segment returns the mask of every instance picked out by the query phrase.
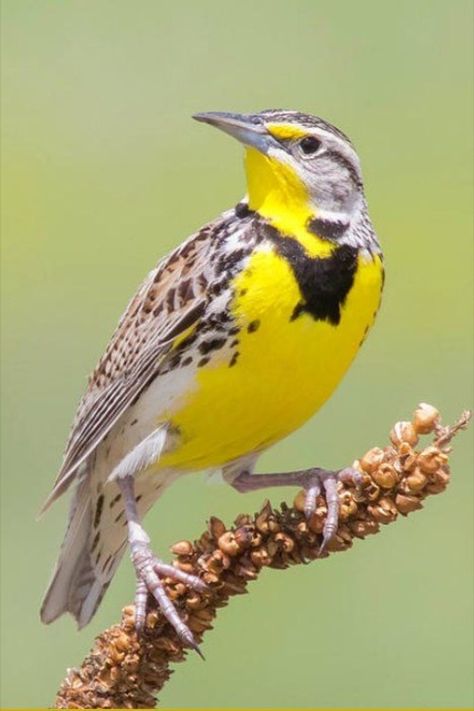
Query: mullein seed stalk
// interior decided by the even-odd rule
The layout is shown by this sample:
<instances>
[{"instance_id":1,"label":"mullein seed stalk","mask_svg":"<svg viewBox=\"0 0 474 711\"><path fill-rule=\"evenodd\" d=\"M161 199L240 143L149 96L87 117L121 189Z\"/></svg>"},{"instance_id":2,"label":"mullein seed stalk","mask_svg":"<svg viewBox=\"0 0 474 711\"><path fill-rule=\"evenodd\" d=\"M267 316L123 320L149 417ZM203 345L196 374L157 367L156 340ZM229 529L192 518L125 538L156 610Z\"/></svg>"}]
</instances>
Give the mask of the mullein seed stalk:
<instances>
[{"instance_id":1,"label":"mullein seed stalk","mask_svg":"<svg viewBox=\"0 0 474 711\"><path fill-rule=\"evenodd\" d=\"M255 515L240 514L230 528L216 516L211 518L204 533L194 542L184 540L173 544L174 565L189 573L200 576L208 585L209 593L200 594L169 578L164 581L168 594L198 641L212 628L218 609L226 605L233 596L246 593L250 582L256 580L265 567L285 569L293 565L316 560L350 548L354 541L376 533L385 525L422 508L424 498L445 491L450 477L448 462L451 442L456 433L467 426L471 413L466 411L453 426L442 427L439 412L432 406L422 402L414 412L411 421L396 422L390 433L390 443L383 448L373 447L352 465L364 475L360 485L339 484L340 510L338 531L320 556L322 533L327 511L324 496L318 498L316 511L308 521L304 514L304 492L298 492L291 506L285 503L274 509L268 500ZM93 648L80 667L69 669L56 698L56 708L151 708L156 706L156 695L172 674L171 665L185 660L189 651L159 610L152 606L147 616L146 632L138 639L134 626L134 607L123 608L121 622L109 628L96 638ZM431 435L432 443L421 446L420 437Z\"/></svg>"}]
</instances>

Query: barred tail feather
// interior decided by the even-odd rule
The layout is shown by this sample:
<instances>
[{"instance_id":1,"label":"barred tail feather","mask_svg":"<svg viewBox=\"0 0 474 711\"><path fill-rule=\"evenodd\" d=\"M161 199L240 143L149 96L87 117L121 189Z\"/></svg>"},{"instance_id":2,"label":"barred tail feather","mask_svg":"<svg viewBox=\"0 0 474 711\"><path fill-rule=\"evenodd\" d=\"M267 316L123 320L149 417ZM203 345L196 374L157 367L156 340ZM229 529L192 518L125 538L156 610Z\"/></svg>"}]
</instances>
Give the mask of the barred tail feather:
<instances>
[{"instance_id":1,"label":"barred tail feather","mask_svg":"<svg viewBox=\"0 0 474 711\"><path fill-rule=\"evenodd\" d=\"M69 522L56 567L44 598L41 610L41 618L44 623L50 623L64 613L71 613L81 628L89 622L100 604L125 548L125 539L121 550L117 552L113 564L108 566L107 576L96 569L92 558L90 537L93 530L93 504L88 479L82 479L74 493L71 505Z\"/></svg>"},{"instance_id":2,"label":"barred tail feather","mask_svg":"<svg viewBox=\"0 0 474 711\"><path fill-rule=\"evenodd\" d=\"M72 614L80 628L86 625L94 615L122 558L127 546L127 522L123 502L117 482L109 478L104 485L104 477L96 460L82 472L72 499L68 525L55 570L44 599L41 610L41 618L44 623L50 623L67 611ZM162 471L158 474L150 470L137 476L135 480L135 491L139 516L143 517L169 484L176 478L176 472ZM123 461L128 462L129 458L125 457Z\"/></svg>"}]
</instances>

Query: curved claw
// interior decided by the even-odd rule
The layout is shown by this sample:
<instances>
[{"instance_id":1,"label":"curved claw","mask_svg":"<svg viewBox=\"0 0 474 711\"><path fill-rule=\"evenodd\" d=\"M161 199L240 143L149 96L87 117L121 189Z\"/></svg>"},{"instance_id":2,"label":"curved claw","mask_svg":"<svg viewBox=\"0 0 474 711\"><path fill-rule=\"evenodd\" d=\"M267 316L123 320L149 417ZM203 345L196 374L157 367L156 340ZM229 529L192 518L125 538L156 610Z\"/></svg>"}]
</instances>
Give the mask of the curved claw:
<instances>
[{"instance_id":1,"label":"curved claw","mask_svg":"<svg viewBox=\"0 0 474 711\"><path fill-rule=\"evenodd\" d=\"M145 629L147 600L149 594L153 595L162 613L175 630L178 636L184 644L198 652L201 657L203 656L197 644L191 631L180 617L177 610L168 596L161 579L163 577L171 577L203 592L206 588L205 584L198 577L186 574L173 566L165 564L155 557L151 551L147 542L142 541L134 541L132 549L132 559L135 567L137 578L137 584L135 600L135 617L137 634L141 635Z\"/></svg>"},{"instance_id":2,"label":"curved claw","mask_svg":"<svg viewBox=\"0 0 474 711\"><path fill-rule=\"evenodd\" d=\"M188 646L194 649L196 645L192 632L181 619L175 607L168 596L159 575L154 570L156 563L150 562L142 567L140 571L141 579L145 584L147 589L154 597L165 617L175 630L177 634L183 641Z\"/></svg>"},{"instance_id":3,"label":"curved claw","mask_svg":"<svg viewBox=\"0 0 474 711\"><path fill-rule=\"evenodd\" d=\"M319 557L323 554L326 549L328 544L337 531L339 519L339 498L337 487L339 481L353 483L357 485L361 483L363 478L361 473L352 468L348 467L337 472L326 471L318 469L313 470L309 475L305 487L306 494L304 508L304 512L307 519L311 518L316 509L316 501L323 488L327 506L327 515L323 530L323 539L318 552Z\"/></svg>"},{"instance_id":4,"label":"curved claw","mask_svg":"<svg viewBox=\"0 0 474 711\"><path fill-rule=\"evenodd\" d=\"M198 644L194 641L193 640L193 644L188 644L200 657L203 661L206 661L205 657L202 652Z\"/></svg>"}]
</instances>

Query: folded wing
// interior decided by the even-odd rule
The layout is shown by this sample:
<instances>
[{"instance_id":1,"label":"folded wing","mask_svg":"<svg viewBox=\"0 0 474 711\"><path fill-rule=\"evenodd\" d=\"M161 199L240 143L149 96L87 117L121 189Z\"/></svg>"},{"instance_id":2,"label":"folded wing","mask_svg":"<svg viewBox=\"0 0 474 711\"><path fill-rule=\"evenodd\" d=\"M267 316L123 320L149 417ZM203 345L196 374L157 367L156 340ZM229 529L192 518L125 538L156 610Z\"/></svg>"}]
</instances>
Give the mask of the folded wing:
<instances>
[{"instance_id":1,"label":"folded wing","mask_svg":"<svg viewBox=\"0 0 474 711\"><path fill-rule=\"evenodd\" d=\"M69 487L79 469L131 404L138 398L145 387L156 377L177 339L192 331L204 314L207 300L206 286L212 279L212 261L209 257L212 241L207 230L196 234L161 262L149 275L126 309L104 355L99 362L89 381L89 387L80 404L67 445L62 466L51 493L43 507L42 512Z\"/></svg>"}]
</instances>

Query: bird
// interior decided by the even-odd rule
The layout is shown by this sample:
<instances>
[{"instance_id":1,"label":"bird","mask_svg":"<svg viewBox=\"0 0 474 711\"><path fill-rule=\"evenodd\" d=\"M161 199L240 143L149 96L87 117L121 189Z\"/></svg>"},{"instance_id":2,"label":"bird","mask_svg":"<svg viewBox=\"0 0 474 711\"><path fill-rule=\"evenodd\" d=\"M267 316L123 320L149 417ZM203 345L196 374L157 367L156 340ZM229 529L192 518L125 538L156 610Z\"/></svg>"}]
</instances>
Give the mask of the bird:
<instances>
[{"instance_id":1,"label":"bird","mask_svg":"<svg viewBox=\"0 0 474 711\"><path fill-rule=\"evenodd\" d=\"M374 321L380 304L384 280L383 254L368 212L359 157L349 137L325 119L293 110L273 109L252 113L208 112L195 114L192 118L223 131L244 145L247 192L235 205L197 231L155 266L130 301L104 353L90 377L71 430L61 468L43 511L73 485L67 528L56 565L41 608L41 620L47 624L68 611L82 628L94 615L128 545L136 576L135 623L139 635L145 630L148 599L153 598L184 644L199 651L195 638L164 590L163 577L171 577L202 593L207 587L201 579L169 565L155 554L142 519L166 488L182 475L216 468L239 493L290 484L305 488L305 514L311 516L321 492L326 496L328 512L321 545L322 551L338 528L338 481L359 481L356 469L327 470L318 467L290 472L254 473L258 457L272 445L292 433L316 413L333 392L353 360Z\"/></svg>"}]
</instances>

